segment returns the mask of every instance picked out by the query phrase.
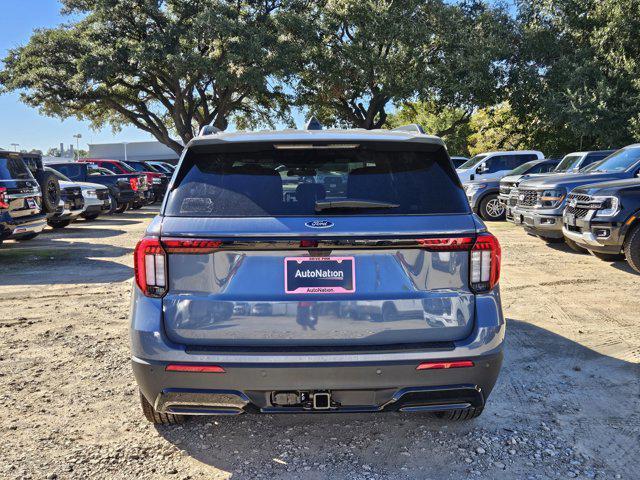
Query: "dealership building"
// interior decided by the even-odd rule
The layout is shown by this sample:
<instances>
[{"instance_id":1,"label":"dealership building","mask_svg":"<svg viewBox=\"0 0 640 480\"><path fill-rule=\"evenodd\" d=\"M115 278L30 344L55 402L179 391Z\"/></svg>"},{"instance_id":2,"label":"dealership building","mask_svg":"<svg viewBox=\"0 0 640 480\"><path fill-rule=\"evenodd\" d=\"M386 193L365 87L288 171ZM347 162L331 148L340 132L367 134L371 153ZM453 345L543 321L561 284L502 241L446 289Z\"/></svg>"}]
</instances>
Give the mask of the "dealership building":
<instances>
[{"instance_id":1,"label":"dealership building","mask_svg":"<svg viewBox=\"0 0 640 480\"><path fill-rule=\"evenodd\" d=\"M145 141L141 142L130 142L89 144L89 158L98 159L127 160L150 161L165 161L171 163L176 164L179 158L176 152L165 145L157 141Z\"/></svg>"}]
</instances>

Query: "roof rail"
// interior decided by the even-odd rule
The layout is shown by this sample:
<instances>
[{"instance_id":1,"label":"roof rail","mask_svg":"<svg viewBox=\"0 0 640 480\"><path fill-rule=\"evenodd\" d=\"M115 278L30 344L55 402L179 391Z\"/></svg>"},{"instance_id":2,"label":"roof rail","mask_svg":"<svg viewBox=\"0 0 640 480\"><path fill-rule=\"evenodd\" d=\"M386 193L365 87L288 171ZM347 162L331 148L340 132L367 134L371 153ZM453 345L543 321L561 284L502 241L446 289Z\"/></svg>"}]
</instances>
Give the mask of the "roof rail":
<instances>
[{"instance_id":1,"label":"roof rail","mask_svg":"<svg viewBox=\"0 0 640 480\"><path fill-rule=\"evenodd\" d=\"M213 125L213 123L202 127L202 128L199 133L199 136L213 135L214 134L219 133L223 130L221 130Z\"/></svg>"},{"instance_id":2,"label":"roof rail","mask_svg":"<svg viewBox=\"0 0 640 480\"><path fill-rule=\"evenodd\" d=\"M418 124L414 123L412 124L405 125L392 129L392 131L396 131L409 132L416 133L425 134L425 132L422 126Z\"/></svg>"},{"instance_id":3,"label":"roof rail","mask_svg":"<svg viewBox=\"0 0 640 480\"><path fill-rule=\"evenodd\" d=\"M322 130L323 128L322 124L319 121L315 116L312 116L308 121L305 127L306 130Z\"/></svg>"}]
</instances>

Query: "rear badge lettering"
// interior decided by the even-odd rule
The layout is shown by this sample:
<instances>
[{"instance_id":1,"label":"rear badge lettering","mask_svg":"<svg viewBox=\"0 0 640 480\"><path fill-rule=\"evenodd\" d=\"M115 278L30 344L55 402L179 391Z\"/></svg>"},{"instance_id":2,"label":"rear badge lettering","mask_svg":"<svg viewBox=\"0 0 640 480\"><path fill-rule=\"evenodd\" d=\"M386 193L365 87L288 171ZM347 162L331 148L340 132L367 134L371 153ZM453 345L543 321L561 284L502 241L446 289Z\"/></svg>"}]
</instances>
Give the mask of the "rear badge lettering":
<instances>
[{"instance_id":1,"label":"rear badge lettering","mask_svg":"<svg viewBox=\"0 0 640 480\"><path fill-rule=\"evenodd\" d=\"M313 220L315 221L310 221L305 223L305 227L306 226L310 228L330 228L334 226L333 222L331 222L327 220Z\"/></svg>"}]
</instances>

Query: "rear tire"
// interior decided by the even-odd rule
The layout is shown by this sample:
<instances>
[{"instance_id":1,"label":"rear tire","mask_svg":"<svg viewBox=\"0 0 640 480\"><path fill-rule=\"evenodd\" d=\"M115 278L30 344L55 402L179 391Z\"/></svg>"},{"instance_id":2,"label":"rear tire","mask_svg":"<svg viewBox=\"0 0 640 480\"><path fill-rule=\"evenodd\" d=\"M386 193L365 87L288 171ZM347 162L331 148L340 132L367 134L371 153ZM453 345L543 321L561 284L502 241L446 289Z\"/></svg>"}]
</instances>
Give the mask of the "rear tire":
<instances>
[{"instance_id":1,"label":"rear tire","mask_svg":"<svg viewBox=\"0 0 640 480\"><path fill-rule=\"evenodd\" d=\"M140 400L144 416L150 422L155 424L166 425L173 425L183 423L185 420L185 416L179 415L158 413L139 390Z\"/></svg>"},{"instance_id":2,"label":"rear tire","mask_svg":"<svg viewBox=\"0 0 640 480\"><path fill-rule=\"evenodd\" d=\"M100 216L100 213L96 213L98 214L93 214L85 216L83 216L84 219L88 221L92 221L96 219Z\"/></svg>"},{"instance_id":3,"label":"rear tire","mask_svg":"<svg viewBox=\"0 0 640 480\"><path fill-rule=\"evenodd\" d=\"M54 229L59 229L64 228L71 224L71 220L57 221L49 219L47 222L50 227Z\"/></svg>"},{"instance_id":4,"label":"rear tire","mask_svg":"<svg viewBox=\"0 0 640 480\"><path fill-rule=\"evenodd\" d=\"M444 420L455 421L463 421L470 420L477 417L481 415L483 411L483 407L468 407L470 408L459 410L454 410L439 412L435 413L436 417Z\"/></svg>"},{"instance_id":5,"label":"rear tire","mask_svg":"<svg viewBox=\"0 0 640 480\"><path fill-rule=\"evenodd\" d=\"M567 238L565 238L565 242L570 249L578 253L584 254L588 254L588 250L582 247L572 240Z\"/></svg>"},{"instance_id":6,"label":"rear tire","mask_svg":"<svg viewBox=\"0 0 640 480\"><path fill-rule=\"evenodd\" d=\"M126 203L116 207L115 212L116 213L120 214L124 213L127 209L128 208L128 204Z\"/></svg>"},{"instance_id":7,"label":"rear tire","mask_svg":"<svg viewBox=\"0 0 640 480\"><path fill-rule=\"evenodd\" d=\"M615 261L624 260L625 256L621 253L619 254L603 253L592 251L590 251L591 254L597 258L604 261L613 262Z\"/></svg>"},{"instance_id":8,"label":"rear tire","mask_svg":"<svg viewBox=\"0 0 640 480\"><path fill-rule=\"evenodd\" d=\"M640 273L640 223L635 225L629 233L627 234L627 238L624 245L624 250L626 259L628 263L636 272Z\"/></svg>"},{"instance_id":9,"label":"rear tire","mask_svg":"<svg viewBox=\"0 0 640 480\"><path fill-rule=\"evenodd\" d=\"M490 194L483 198L480 203L478 211L482 219L489 221L497 221L504 220L506 215L506 209L504 205L498 200L498 196L495 194Z\"/></svg>"},{"instance_id":10,"label":"rear tire","mask_svg":"<svg viewBox=\"0 0 640 480\"><path fill-rule=\"evenodd\" d=\"M42 195L41 197L42 205L42 210L46 213L54 213L58 207L61 197L60 186L57 177L52 173L43 171L41 172L37 172L36 179L40 187Z\"/></svg>"}]
</instances>

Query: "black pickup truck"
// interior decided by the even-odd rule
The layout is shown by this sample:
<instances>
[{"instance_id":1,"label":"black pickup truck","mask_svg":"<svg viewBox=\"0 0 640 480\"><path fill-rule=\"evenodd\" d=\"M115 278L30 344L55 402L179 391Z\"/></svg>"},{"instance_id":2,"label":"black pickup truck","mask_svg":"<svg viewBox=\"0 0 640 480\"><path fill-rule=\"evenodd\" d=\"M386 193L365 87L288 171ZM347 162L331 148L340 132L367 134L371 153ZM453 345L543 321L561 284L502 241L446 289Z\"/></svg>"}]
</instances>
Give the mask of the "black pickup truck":
<instances>
[{"instance_id":1,"label":"black pickup truck","mask_svg":"<svg viewBox=\"0 0 640 480\"><path fill-rule=\"evenodd\" d=\"M94 183L103 185L108 188L112 206L110 213L121 213L125 211L128 205L136 202L139 196L137 189L139 174L119 174L105 175L94 164L69 161L62 161L60 162L47 162L46 166L58 171L73 181Z\"/></svg>"},{"instance_id":2,"label":"black pickup truck","mask_svg":"<svg viewBox=\"0 0 640 480\"><path fill-rule=\"evenodd\" d=\"M576 188L569 194L563 216L563 233L568 245L577 250L587 251L606 261L621 259L623 254L631 267L640 273L640 178L633 178L586 185Z\"/></svg>"}]
</instances>

